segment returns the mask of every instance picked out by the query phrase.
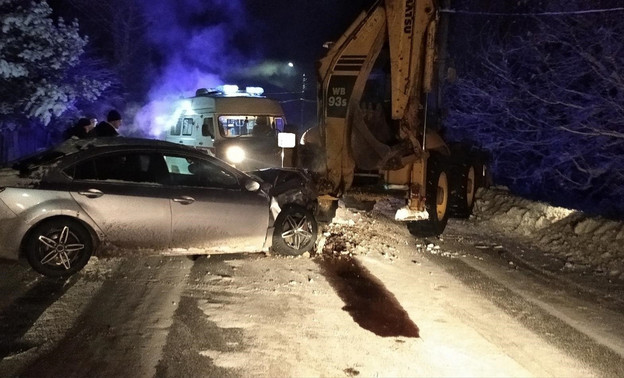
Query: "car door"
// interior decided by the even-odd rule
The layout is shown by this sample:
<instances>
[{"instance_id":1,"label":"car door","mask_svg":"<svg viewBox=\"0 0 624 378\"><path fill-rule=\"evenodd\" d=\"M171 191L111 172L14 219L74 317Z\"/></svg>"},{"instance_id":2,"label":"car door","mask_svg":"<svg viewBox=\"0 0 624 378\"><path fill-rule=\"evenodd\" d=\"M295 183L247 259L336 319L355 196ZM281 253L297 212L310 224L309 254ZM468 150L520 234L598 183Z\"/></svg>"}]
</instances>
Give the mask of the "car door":
<instances>
[{"instance_id":1,"label":"car door","mask_svg":"<svg viewBox=\"0 0 624 378\"><path fill-rule=\"evenodd\" d=\"M120 248L141 249L167 249L171 240L171 215L169 195L164 184L168 180L166 166L161 154L149 152L119 151L113 153L103 154L80 161L64 171L73 178L71 194L74 199L93 220L104 234L106 241Z\"/></svg>"},{"instance_id":2,"label":"car door","mask_svg":"<svg viewBox=\"0 0 624 378\"><path fill-rule=\"evenodd\" d=\"M243 187L244 183L240 183L237 175L224 164L220 164L217 160L177 154L166 154L165 158L172 182L171 188L172 248L195 248L215 252L241 252L260 251L266 239L270 213L268 196L260 191L248 191Z\"/></svg>"}]
</instances>

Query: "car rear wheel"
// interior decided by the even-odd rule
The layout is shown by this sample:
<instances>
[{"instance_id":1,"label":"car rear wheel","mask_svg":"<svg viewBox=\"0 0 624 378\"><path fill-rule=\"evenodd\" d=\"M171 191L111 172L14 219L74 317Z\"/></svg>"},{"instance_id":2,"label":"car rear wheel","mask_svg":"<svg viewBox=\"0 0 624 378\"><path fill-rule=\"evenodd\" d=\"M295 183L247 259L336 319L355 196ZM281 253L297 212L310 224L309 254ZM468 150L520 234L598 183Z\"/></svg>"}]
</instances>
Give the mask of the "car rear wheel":
<instances>
[{"instance_id":1,"label":"car rear wheel","mask_svg":"<svg viewBox=\"0 0 624 378\"><path fill-rule=\"evenodd\" d=\"M69 276L82 269L87 263L93 252L93 240L87 229L75 220L59 218L43 222L36 226L28 235L24 245L24 253L29 263L34 270L46 276L55 278Z\"/></svg>"},{"instance_id":2,"label":"car rear wheel","mask_svg":"<svg viewBox=\"0 0 624 378\"><path fill-rule=\"evenodd\" d=\"M300 255L313 249L316 241L318 225L312 212L298 205L290 205L283 208L279 214L275 222L275 228L273 238L273 250L277 253L283 255Z\"/></svg>"}]
</instances>

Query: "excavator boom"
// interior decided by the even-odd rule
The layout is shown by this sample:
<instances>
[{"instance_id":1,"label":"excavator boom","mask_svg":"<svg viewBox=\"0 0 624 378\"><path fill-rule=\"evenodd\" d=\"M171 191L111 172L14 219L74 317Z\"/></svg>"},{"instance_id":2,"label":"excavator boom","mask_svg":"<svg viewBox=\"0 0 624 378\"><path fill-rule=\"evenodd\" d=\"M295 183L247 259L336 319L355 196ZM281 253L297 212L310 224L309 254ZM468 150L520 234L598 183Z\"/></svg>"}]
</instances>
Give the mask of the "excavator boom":
<instances>
[{"instance_id":1,"label":"excavator boom","mask_svg":"<svg viewBox=\"0 0 624 378\"><path fill-rule=\"evenodd\" d=\"M368 169L396 169L406 165L407 161L421 153L422 147L421 139L422 130L421 99L423 91L430 90L434 56L434 41L436 11L433 0L380 0L367 12L362 13L339 39L331 45L325 57L320 60L318 70L321 88L321 98L319 102L321 137L325 145L327 169L327 178L331 184L333 192L338 194L347 190L351 185L356 165ZM399 135L394 135L402 142L391 145L377 139L375 129L383 126L367 124L367 118L360 106L365 87L375 63L385 45L389 48L391 87L391 118L399 124Z\"/></svg>"}]
</instances>

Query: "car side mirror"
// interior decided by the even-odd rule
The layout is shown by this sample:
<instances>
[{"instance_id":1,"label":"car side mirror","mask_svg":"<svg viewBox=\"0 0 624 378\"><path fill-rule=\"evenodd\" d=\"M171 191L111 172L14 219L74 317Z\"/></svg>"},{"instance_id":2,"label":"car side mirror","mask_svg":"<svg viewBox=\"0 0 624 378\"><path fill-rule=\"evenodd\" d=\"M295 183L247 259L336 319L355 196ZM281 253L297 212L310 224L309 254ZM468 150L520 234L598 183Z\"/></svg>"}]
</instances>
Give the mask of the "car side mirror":
<instances>
[{"instance_id":1,"label":"car side mirror","mask_svg":"<svg viewBox=\"0 0 624 378\"><path fill-rule=\"evenodd\" d=\"M246 190L251 192L255 192L259 190L261 186L260 185L258 182L250 179L249 179L245 181L245 188Z\"/></svg>"}]
</instances>

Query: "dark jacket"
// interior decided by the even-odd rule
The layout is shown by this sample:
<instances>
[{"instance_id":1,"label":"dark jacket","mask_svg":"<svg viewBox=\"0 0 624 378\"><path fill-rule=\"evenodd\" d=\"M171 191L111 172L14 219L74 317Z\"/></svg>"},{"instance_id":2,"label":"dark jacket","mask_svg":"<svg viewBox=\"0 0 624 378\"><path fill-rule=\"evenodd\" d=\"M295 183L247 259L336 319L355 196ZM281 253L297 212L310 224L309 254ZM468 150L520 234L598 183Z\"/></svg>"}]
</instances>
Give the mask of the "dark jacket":
<instances>
[{"instance_id":1,"label":"dark jacket","mask_svg":"<svg viewBox=\"0 0 624 378\"><path fill-rule=\"evenodd\" d=\"M75 136L81 139L87 138L88 134L84 127L85 126L81 126L77 125L67 129L64 133L64 137L65 139L69 139Z\"/></svg>"},{"instance_id":2,"label":"dark jacket","mask_svg":"<svg viewBox=\"0 0 624 378\"><path fill-rule=\"evenodd\" d=\"M115 128L114 126L113 126L109 123L105 121L102 121L95 126L91 132L89 132L89 136L94 137L101 137L118 136L119 134Z\"/></svg>"}]
</instances>

